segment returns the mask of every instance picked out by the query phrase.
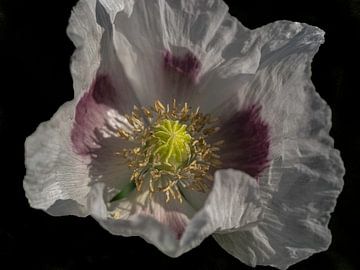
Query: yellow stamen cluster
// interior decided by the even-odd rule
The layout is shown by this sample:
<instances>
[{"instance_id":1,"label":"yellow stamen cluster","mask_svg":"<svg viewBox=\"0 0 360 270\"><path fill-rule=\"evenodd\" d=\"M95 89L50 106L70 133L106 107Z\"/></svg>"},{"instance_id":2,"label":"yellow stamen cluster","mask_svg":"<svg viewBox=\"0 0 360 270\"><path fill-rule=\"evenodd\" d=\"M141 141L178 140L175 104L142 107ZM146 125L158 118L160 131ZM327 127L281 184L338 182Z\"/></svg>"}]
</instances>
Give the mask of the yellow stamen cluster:
<instances>
[{"instance_id":1,"label":"yellow stamen cluster","mask_svg":"<svg viewBox=\"0 0 360 270\"><path fill-rule=\"evenodd\" d=\"M132 127L132 133L122 130L118 130L119 137L133 142L136 146L131 149L124 149L122 154L128 163L128 166L132 171L131 181L135 183L137 191L141 191L144 182L148 181L149 190L151 194L155 192L164 192L166 195L166 202L170 201L170 195L174 198L182 202L182 196L179 189L179 184L185 188L202 192L207 191L206 179L212 180L212 176L209 173L211 167L217 167L220 163L219 156L214 152L218 151L222 141L216 143L211 145L206 142L206 137L218 131L219 128L213 126L215 119L213 119L207 114L202 114L198 109L193 112L186 102L183 106L177 106L175 99L171 105L163 105L160 101L156 101L154 105L149 108L144 107L140 109L135 106L131 115L126 115L127 120Z\"/></svg>"}]
</instances>

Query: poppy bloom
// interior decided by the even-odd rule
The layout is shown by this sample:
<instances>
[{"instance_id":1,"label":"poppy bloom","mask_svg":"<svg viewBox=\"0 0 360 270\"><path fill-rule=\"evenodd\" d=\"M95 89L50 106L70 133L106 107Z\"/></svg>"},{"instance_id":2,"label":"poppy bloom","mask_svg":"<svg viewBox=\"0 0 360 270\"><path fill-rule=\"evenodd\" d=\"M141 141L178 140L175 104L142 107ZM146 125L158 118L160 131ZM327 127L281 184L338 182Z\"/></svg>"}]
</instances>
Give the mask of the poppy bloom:
<instances>
[{"instance_id":1,"label":"poppy bloom","mask_svg":"<svg viewBox=\"0 0 360 270\"><path fill-rule=\"evenodd\" d=\"M73 10L67 33L76 46L71 66L74 83L74 99L64 104L49 121L41 124L25 143L26 173L24 187L31 206L54 215L92 216L112 234L126 236L140 236L169 256L176 257L199 245L207 236L212 235L225 250L248 265L269 265L283 269L317 252L327 249L331 241L331 234L327 226L343 184L344 168L338 151L334 149L329 133L331 125L331 113L329 108L316 92L311 81L311 62L324 38L324 32L319 28L301 23L279 21L250 31L228 13L228 7L220 0L81 0Z\"/></svg>"}]
</instances>

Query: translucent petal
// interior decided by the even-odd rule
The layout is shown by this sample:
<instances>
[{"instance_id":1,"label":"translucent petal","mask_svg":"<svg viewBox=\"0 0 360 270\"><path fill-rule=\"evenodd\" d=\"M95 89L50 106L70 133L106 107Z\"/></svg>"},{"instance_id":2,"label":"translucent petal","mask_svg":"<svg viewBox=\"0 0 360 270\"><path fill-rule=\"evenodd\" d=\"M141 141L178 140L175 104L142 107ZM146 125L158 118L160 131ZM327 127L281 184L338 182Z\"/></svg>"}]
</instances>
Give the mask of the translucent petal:
<instances>
[{"instance_id":1,"label":"translucent petal","mask_svg":"<svg viewBox=\"0 0 360 270\"><path fill-rule=\"evenodd\" d=\"M216 172L214 186L202 208L192 216L188 216L187 225L184 231L179 235L167 224L161 221L160 217L169 215L173 218L180 219L180 211L175 215L168 210L174 206L168 206L166 204L158 204L151 215L136 211L125 219L118 219L109 218L106 214L106 206L103 200L98 198L103 198L103 186L98 186L92 190L94 199L89 201L89 208L93 210L92 215L96 217L99 223L113 234L127 236L131 236L135 235L140 236L149 242L153 244L163 252L169 256L176 257L198 245L208 236L217 231L228 232L235 230L240 230L255 226L262 216L262 212L259 189L256 180L247 175L235 170L222 170ZM184 208L191 208L187 201L177 206L185 214ZM154 202L150 203L154 206Z\"/></svg>"},{"instance_id":2,"label":"translucent petal","mask_svg":"<svg viewBox=\"0 0 360 270\"><path fill-rule=\"evenodd\" d=\"M96 23L95 8L96 0L82 0L77 3L72 12L67 30L67 34L74 44L76 48L71 60L71 73L72 73L75 96L77 96L84 91L88 90L95 76L100 63L100 56L99 54L102 31L101 27Z\"/></svg>"},{"instance_id":3,"label":"translucent petal","mask_svg":"<svg viewBox=\"0 0 360 270\"><path fill-rule=\"evenodd\" d=\"M165 104L171 102L174 97L180 102L188 102L195 107L200 106L204 112L212 112L231 99L238 90L256 71L260 60L260 44L257 36L228 14L228 8L222 0L179 1L169 0L147 1L123 1L103 0L101 1L80 1L73 13L68 30L68 34L77 47L72 63L72 70L76 92L87 90L96 73L109 76L114 83L115 88L122 91L137 104L148 105L160 98Z\"/></svg>"},{"instance_id":4,"label":"translucent petal","mask_svg":"<svg viewBox=\"0 0 360 270\"><path fill-rule=\"evenodd\" d=\"M49 214L58 215L71 214L81 216L87 215L86 204L87 200L86 196L89 191L88 183L90 182L86 160L80 158L73 152L70 137L70 131L72 123L73 103L69 102L63 105L53 117L50 121L42 123L32 135L28 137L25 143L25 157L26 173L24 181L24 188L29 202L32 207L45 210L49 209ZM56 205L53 204L60 199ZM48 208L53 205L51 209Z\"/></svg>"},{"instance_id":5,"label":"translucent petal","mask_svg":"<svg viewBox=\"0 0 360 270\"><path fill-rule=\"evenodd\" d=\"M80 155L89 155L95 148L97 149L105 144L109 144L110 140L103 138L116 137L117 128L124 128L127 124L124 114L131 112L134 105L139 105L137 97L124 73L122 65L115 54L113 39L113 26L111 20L118 11L127 12L131 9L131 1L80 1L74 9L69 23L68 34L77 48L73 56L72 65L72 75L74 79L75 97L76 102L75 115L75 120L71 134L71 139L76 153ZM112 9L109 13L104 6Z\"/></svg>"},{"instance_id":6,"label":"translucent petal","mask_svg":"<svg viewBox=\"0 0 360 270\"><path fill-rule=\"evenodd\" d=\"M131 12L119 12L114 19L115 30L114 35L114 43L117 55L142 104L148 105L154 102L159 96L165 104L175 98L180 102L189 102L195 106L200 105L205 112L209 112L232 96L235 89L223 84L223 79L228 78L236 74L243 74L243 78L236 78L232 81L228 80L226 84L238 85L244 82L248 75L255 72L258 65L260 54L249 30L244 27L234 18L227 13L228 9L224 2L219 0L211 1L202 0L198 1L179 1L169 0L147 1L141 0L135 2Z\"/></svg>"},{"instance_id":7,"label":"translucent petal","mask_svg":"<svg viewBox=\"0 0 360 270\"><path fill-rule=\"evenodd\" d=\"M253 79L243 91L239 92L238 99L263 105L262 116L271 128L271 166L260 178L259 182L264 210L264 219L255 227L249 230L214 236L218 243L231 254L250 265L263 264L283 269L320 251L326 250L331 242L331 234L327 226L338 196L342 189L344 168L338 151L333 148L333 141L328 134L331 126L331 113L329 108L316 92L310 80L312 59L323 39L323 30L303 24L281 21L256 30L262 41L262 54L259 67Z\"/></svg>"},{"instance_id":8,"label":"translucent petal","mask_svg":"<svg viewBox=\"0 0 360 270\"><path fill-rule=\"evenodd\" d=\"M123 67L117 58L114 51L113 36L113 28L110 16L114 17L117 11L128 12L132 5L132 1L117 1L80 0L74 8L70 18L67 33L69 37L73 42L76 48L71 60L71 71L74 82L74 86L75 98L80 98L84 91L88 91L95 82L97 77L107 77L112 83L114 88L118 93L118 97L126 101L130 107L137 103L135 95L123 71ZM115 8L111 12L107 12L103 5L103 1L107 7Z\"/></svg>"}]
</instances>

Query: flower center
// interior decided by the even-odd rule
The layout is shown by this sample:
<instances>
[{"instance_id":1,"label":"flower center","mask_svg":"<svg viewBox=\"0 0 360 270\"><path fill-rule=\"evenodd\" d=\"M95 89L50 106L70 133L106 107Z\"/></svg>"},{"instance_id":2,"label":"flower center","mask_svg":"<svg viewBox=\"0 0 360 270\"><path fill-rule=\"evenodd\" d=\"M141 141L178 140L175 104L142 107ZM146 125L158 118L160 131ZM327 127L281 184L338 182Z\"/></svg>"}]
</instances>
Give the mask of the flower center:
<instances>
[{"instance_id":1,"label":"flower center","mask_svg":"<svg viewBox=\"0 0 360 270\"><path fill-rule=\"evenodd\" d=\"M206 142L207 137L217 131L217 127L212 126L215 121L210 115L201 113L199 109L192 111L185 102L183 106L178 106L175 99L172 105L163 105L159 100L150 108L135 108L131 114L125 116L131 126L131 133L122 129L118 130L119 137L129 141L135 146L133 148L125 149L120 154L125 158L132 173L130 181L111 201L117 200L126 197L128 193L135 189L140 192L144 184L148 189L151 195L155 192L165 192L167 202L171 197L182 202L182 196L180 192L180 187L202 192L206 191L208 187L208 180L213 180L210 172L211 168L220 165L219 156L215 153L223 142L218 142L211 145Z\"/></svg>"},{"instance_id":2,"label":"flower center","mask_svg":"<svg viewBox=\"0 0 360 270\"><path fill-rule=\"evenodd\" d=\"M184 124L180 124L178 120L174 120L164 119L154 127L153 131L153 135L149 141L149 145L148 147L152 149L152 158L155 158L157 155L161 165L156 168L160 169L175 171L182 166L189 162L191 155L191 149L190 145L192 138L187 131L187 126Z\"/></svg>"}]
</instances>

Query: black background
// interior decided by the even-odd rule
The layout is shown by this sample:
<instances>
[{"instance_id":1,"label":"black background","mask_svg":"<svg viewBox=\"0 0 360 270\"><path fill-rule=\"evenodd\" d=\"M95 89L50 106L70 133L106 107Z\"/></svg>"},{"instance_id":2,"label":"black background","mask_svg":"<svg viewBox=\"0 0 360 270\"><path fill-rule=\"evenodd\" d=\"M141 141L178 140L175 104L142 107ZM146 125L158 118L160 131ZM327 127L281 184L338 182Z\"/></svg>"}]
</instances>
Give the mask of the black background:
<instances>
[{"instance_id":1,"label":"black background","mask_svg":"<svg viewBox=\"0 0 360 270\"><path fill-rule=\"evenodd\" d=\"M141 267L161 269L185 268L198 269L251 269L223 251L212 238L208 238L198 247L176 259L171 259L137 237L126 238L113 236L99 226L92 218L62 217L53 217L41 211L29 208L22 186L22 180L25 173L23 144L26 137L31 134L40 123L49 119L62 103L73 98L72 81L69 69L69 61L74 48L65 33L71 9L77 1L56 1L0 0L0 158L0 269L13 269L22 263L29 269L122 269L129 267L136 269ZM326 42L321 47L313 62L313 81L319 93L329 103L333 113L333 127L331 133L335 140L335 145L340 151L346 167L345 185L330 223L334 241L328 251L313 256L289 269L336 269L347 270L358 269L356 260L360 226L358 219L360 211L358 201L360 174L360 138L358 130L360 101L356 96L359 87L360 11L360 0L313 1L278 1L240 0L227 2L231 14L237 17L246 27L253 28L281 19L303 22L320 27L326 31ZM272 269L269 267L259 267L256 269ZM5 266L6 262L11 262L11 266Z\"/></svg>"}]
</instances>

